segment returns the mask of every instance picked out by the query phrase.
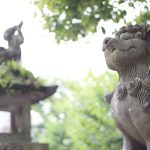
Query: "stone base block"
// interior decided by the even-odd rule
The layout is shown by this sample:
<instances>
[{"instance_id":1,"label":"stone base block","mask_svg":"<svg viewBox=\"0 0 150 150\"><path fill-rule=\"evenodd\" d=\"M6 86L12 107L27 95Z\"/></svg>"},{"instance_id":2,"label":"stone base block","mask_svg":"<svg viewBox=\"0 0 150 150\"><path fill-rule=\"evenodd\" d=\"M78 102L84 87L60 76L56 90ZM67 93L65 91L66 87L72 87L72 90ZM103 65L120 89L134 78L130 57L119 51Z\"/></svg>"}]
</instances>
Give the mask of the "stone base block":
<instances>
[{"instance_id":1,"label":"stone base block","mask_svg":"<svg viewBox=\"0 0 150 150\"><path fill-rule=\"evenodd\" d=\"M48 144L40 144L36 143L22 142L14 142L16 143L12 142L14 143L0 143L0 150L48 150Z\"/></svg>"}]
</instances>

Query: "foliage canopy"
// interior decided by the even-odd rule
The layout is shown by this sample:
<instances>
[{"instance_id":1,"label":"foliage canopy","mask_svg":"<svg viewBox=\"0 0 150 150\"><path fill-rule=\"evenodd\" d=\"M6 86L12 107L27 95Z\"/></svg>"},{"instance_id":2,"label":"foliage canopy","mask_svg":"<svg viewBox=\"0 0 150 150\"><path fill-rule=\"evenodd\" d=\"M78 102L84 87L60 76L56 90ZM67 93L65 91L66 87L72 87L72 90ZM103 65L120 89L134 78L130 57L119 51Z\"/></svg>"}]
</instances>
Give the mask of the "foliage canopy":
<instances>
[{"instance_id":1,"label":"foliage canopy","mask_svg":"<svg viewBox=\"0 0 150 150\"><path fill-rule=\"evenodd\" d=\"M43 79L34 77L34 76L31 72L27 70L20 64L15 61L11 60L13 61L8 61L1 65L0 68L0 94L11 94L9 93L14 92L13 90L13 86L16 85L31 85L37 88L38 87L43 85L44 84L44 80Z\"/></svg>"},{"instance_id":2,"label":"foliage canopy","mask_svg":"<svg viewBox=\"0 0 150 150\"><path fill-rule=\"evenodd\" d=\"M54 95L53 100L52 98L51 104L49 101L41 103L40 106L34 106L33 110L40 114L43 121L34 128L33 132L34 138L38 139L41 142L45 142L50 144L50 149L53 150L113 150L120 149L121 143L121 138L111 118L110 113L109 107L104 101L104 96L108 91L112 91L116 83L117 77L113 74L109 73L105 73L105 74L99 77L95 77L91 72L86 79L81 83L73 81L62 81L63 86L60 92ZM113 78L115 80L110 80Z\"/></svg>"},{"instance_id":3,"label":"foliage canopy","mask_svg":"<svg viewBox=\"0 0 150 150\"><path fill-rule=\"evenodd\" d=\"M141 11L141 14L134 20L138 23L144 23L150 21L150 14L149 7L148 7L150 4L149 0L34 0L34 4L38 7L42 14L42 16L45 22L44 24L44 28L49 29L50 32L54 32L56 36L56 39L59 43L62 39L66 41L71 40L75 41L76 40L80 37L84 37L90 32L92 33L96 32L97 27L99 22L103 20L105 21L110 20L117 23L121 20L125 20L123 21L125 22L129 21L124 19L127 14L127 7L132 7L134 12L134 8L135 10L137 5L142 7L139 11ZM105 33L105 28L101 26L103 33Z\"/></svg>"}]
</instances>

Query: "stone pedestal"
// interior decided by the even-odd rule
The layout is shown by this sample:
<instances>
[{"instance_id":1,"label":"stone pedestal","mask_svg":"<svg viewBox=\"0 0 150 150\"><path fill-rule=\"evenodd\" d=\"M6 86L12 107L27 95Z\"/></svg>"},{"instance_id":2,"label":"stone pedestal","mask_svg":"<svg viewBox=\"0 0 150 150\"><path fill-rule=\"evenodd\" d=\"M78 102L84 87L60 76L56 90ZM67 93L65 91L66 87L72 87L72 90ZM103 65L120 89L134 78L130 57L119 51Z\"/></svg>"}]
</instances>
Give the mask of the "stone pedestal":
<instances>
[{"instance_id":1,"label":"stone pedestal","mask_svg":"<svg viewBox=\"0 0 150 150\"><path fill-rule=\"evenodd\" d=\"M14 143L16 142L10 143L3 142L5 143L0 143L0 150L48 150L48 145L46 144L30 143L28 142L20 142L16 143L18 142Z\"/></svg>"}]
</instances>

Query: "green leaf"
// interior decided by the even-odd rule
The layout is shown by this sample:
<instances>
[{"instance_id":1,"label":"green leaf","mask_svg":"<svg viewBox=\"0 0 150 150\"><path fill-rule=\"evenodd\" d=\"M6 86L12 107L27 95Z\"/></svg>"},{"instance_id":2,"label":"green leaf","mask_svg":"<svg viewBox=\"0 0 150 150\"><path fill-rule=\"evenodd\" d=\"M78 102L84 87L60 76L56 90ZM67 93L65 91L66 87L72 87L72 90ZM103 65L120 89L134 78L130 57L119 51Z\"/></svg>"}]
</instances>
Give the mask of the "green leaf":
<instances>
[{"instance_id":1,"label":"green leaf","mask_svg":"<svg viewBox=\"0 0 150 150\"><path fill-rule=\"evenodd\" d=\"M133 2L129 2L128 5L131 7L135 8L134 5L134 3Z\"/></svg>"},{"instance_id":2,"label":"green leaf","mask_svg":"<svg viewBox=\"0 0 150 150\"><path fill-rule=\"evenodd\" d=\"M41 12L41 15L43 19L44 29L48 29L50 32L54 32L55 34L55 38L58 43L63 40L63 41L67 41L71 40L74 41L78 40L79 37L84 37L88 35L88 33L95 33L98 25L100 21L106 21L111 20L116 23L119 23L120 21L124 21L124 25L128 20L127 15L130 15L128 11L127 11L129 8L134 10L136 5L137 5L141 6L140 13L145 11L149 12L148 6L150 6L150 1L148 0L137 0L133 1L121 0L116 1L112 0L111 1L107 0L91 0L89 1L85 0L81 1L73 0L34 0L36 5ZM150 19L148 16L143 16L145 17L140 16L143 18L139 19L141 18L135 20L133 19L132 23L135 23L135 21L142 23L148 22ZM107 28L103 27L101 32L105 33L107 29ZM75 19L80 20L78 23L74 23L73 20ZM116 6L121 5L121 9ZM69 20L70 24L66 24ZM68 26L66 29L66 25Z\"/></svg>"},{"instance_id":3,"label":"green leaf","mask_svg":"<svg viewBox=\"0 0 150 150\"><path fill-rule=\"evenodd\" d=\"M104 99L104 95L109 91L114 90L115 85L117 82L117 76L114 74L106 72L106 73L98 77L94 76L92 72L90 72L85 79L81 83L76 81L61 81L63 86L61 91L59 93L59 97L56 93L51 101L43 102L38 108L34 108L36 112L39 112L39 114L43 120L39 127L37 126L36 130L34 130L33 134L36 139L45 143L49 143L51 150L109 150L116 150L121 149L121 144L122 140L114 124L113 120L109 116L110 112L109 107L105 104ZM42 135L40 132L42 129Z\"/></svg>"},{"instance_id":4,"label":"green leaf","mask_svg":"<svg viewBox=\"0 0 150 150\"><path fill-rule=\"evenodd\" d=\"M103 27L101 27L103 34L107 33L106 32L105 28Z\"/></svg>"}]
</instances>

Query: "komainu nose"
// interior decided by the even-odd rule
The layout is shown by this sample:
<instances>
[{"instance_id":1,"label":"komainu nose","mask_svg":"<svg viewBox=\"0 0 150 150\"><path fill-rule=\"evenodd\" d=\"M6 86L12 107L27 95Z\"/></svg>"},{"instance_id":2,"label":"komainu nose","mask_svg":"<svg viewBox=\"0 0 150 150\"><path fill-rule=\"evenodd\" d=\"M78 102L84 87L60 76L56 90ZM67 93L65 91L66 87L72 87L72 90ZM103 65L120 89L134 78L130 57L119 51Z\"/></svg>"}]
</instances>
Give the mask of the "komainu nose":
<instances>
[{"instance_id":1,"label":"komainu nose","mask_svg":"<svg viewBox=\"0 0 150 150\"><path fill-rule=\"evenodd\" d=\"M104 39L103 44L103 49L101 50L105 51L106 46L112 38L108 37Z\"/></svg>"},{"instance_id":2,"label":"komainu nose","mask_svg":"<svg viewBox=\"0 0 150 150\"><path fill-rule=\"evenodd\" d=\"M113 38L108 37L104 39L104 44L106 44Z\"/></svg>"}]
</instances>

